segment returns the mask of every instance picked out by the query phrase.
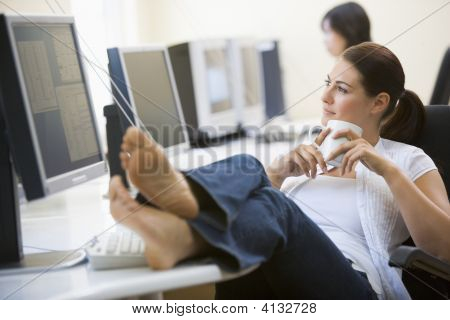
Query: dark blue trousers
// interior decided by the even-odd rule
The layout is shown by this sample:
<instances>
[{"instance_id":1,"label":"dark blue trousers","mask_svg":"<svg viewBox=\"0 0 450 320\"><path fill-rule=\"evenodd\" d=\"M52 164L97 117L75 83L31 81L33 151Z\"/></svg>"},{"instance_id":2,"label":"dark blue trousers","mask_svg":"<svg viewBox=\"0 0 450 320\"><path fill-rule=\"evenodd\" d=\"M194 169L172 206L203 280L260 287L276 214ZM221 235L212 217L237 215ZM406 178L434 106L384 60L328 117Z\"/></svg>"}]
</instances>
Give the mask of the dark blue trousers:
<instances>
[{"instance_id":1,"label":"dark blue trousers","mask_svg":"<svg viewBox=\"0 0 450 320\"><path fill-rule=\"evenodd\" d=\"M334 244L313 221L308 218L295 203L278 190L272 187L263 167L257 159L248 155L238 155L185 173L200 205L200 214L196 219L189 221L190 226L214 249L213 259L223 268L236 271L259 263L260 267L246 276L216 285L216 298L223 299L376 299L376 295L369 283L365 274L354 270L349 262Z\"/></svg>"}]
</instances>

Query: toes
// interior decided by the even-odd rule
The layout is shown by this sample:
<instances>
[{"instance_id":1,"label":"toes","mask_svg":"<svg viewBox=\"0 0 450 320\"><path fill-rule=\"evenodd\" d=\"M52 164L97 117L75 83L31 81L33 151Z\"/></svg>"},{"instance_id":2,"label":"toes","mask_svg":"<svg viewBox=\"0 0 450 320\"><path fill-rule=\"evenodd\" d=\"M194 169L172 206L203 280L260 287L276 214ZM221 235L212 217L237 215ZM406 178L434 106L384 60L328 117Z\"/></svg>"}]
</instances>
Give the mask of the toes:
<instances>
[{"instance_id":1,"label":"toes","mask_svg":"<svg viewBox=\"0 0 450 320\"><path fill-rule=\"evenodd\" d=\"M135 127L129 127L126 132L124 136L123 141L127 148L131 148L132 149L137 148L141 148L153 144L152 138L146 135L139 129Z\"/></svg>"},{"instance_id":2,"label":"toes","mask_svg":"<svg viewBox=\"0 0 450 320\"><path fill-rule=\"evenodd\" d=\"M110 201L119 201L123 203L126 203L129 199L133 200L129 194L128 190L125 187L120 176L116 175L111 178L109 191Z\"/></svg>"},{"instance_id":3,"label":"toes","mask_svg":"<svg viewBox=\"0 0 450 320\"><path fill-rule=\"evenodd\" d=\"M125 193L121 195L121 196L124 206L131 212L135 212L141 208L143 206L137 202L134 198L132 198L128 192Z\"/></svg>"},{"instance_id":4,"label":"toes","mask_svg":"<svg viewBox=\"0 0 450 320\"><path fill-rule=\"evenodd\" d=\"M123 186L122 181L121 183L120 181L121 185L117 190L117 199L122 202L121 203L127 207L130 205L130 202L135 202L135 201L130 195L128 190Z\"/></svg>"},{"instance_id":5,"label":"toes","mask_svg":"<svg viewBox=\"0 0 450 320\"><path fill-rule=\"evenodd\" d=\"M121 166L124 170L128 170L129 166L130 159L129 154L125 152L121 152L119 155L119 157L121 161Z\"/></svg>"},{"instance_id":6,"label":"toes","mask_svg":"<svg viewBox=\"0 0 450 320\"><path fill-rule=\"evenodd\" d=\"M141 208L143 208L143 205L139 204L134 198L132 198L128 191L124 188L123 188L117 192L117 198L119 202L120 200L121 205L129 212L127 213L132 213L136 212Z\"/></svg>"},{"instance_id":7,"label":"toes","mask_svg":"<svg viewBox=\"0 0 450 320\"><path fill-rule=\"evenodd\" d=\"M121 176L117 175L114 175L111 179L110 186L112 186L118 192L127 191L127 190L122 181L122 180Z\"/></svg>"},{"instance_id":8,"label":"toes","mask_svg":"<svg viewBox=\"0 0 450 320\"><path fill-rule=\"evenodd\" d=\"M136 147L133 145L129 144L125 142L124 141L121 145L121 151L127 153L132 153L135 149Z\"/></svg>"},{"instance_id":9,"label":"toes","mask_svg":"<svg viewBox=\"0 0 450 320\"><path fill-rule=\"evenodd\" d=\"M121 176L115 176L111 179L109 192L110 198L110 205L111 213L115 220L121 223L130 224L135 224L139 221L134 221L137 219L129 219L138 217L133 217L134 213L138 212L141 206L138 202L131 197L128 191L124 186L120 177Z\"/></svg>"},{"instance_id":10,"label":"toes","mask_svg":"<svg viewBox=\"0 0 450 320\"><path fill-rule=\"evenodd\" d=\"M116 200L118 192L118 188L120 188L121 180L120 176L116 175L111 178L109 188L109 197L110 201L112 201Z\"/></svg>"}]
</instances>

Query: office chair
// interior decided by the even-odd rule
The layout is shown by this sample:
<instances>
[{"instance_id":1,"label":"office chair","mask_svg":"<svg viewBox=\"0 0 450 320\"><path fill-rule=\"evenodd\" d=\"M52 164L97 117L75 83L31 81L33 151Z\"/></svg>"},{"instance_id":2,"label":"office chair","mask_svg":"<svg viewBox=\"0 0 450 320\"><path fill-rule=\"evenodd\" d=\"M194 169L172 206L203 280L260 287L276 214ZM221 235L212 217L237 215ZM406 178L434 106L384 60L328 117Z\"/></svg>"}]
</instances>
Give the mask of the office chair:
<instances>
[{"instance_id":1,"label":"office chair","mask_svg":"<svg viewBox=\"0 0 450 320\"><path fill-rule=\"evenodd\" d=\"M410 294L413 299L449 299L450 295L450 264L436 258L415 247L414 244L410 238L406 243L395 250L392 254L389 262L391 266L400 267L405 270L403 273L403 281ZM434 161L444 181L449 199L450 196L450 106L446 105L434 105L426 107L427 120L422 133L415 145L423 149ZM450 57L450 48L447 52L447 61Z\"/></svg>"},{"instance_id":2,"label":"office chair","mask_svg":"<svg viewBox=\"0 0 450 320\"><path fill-rule=\"evenodd\" d=\"M449 104L450 94L450 46L445 54L439 70L438 76L436 82L431 99L430 105L445 105Z\"/></svg>"}]
</instances>

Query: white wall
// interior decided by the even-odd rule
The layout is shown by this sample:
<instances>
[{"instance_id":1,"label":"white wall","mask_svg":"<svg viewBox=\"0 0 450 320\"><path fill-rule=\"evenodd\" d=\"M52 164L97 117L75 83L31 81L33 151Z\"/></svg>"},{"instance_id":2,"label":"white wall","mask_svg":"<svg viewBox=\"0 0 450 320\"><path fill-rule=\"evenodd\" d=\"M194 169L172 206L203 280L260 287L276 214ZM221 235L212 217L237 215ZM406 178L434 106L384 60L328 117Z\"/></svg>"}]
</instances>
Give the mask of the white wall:
<instances>
[{"instance_id":1,"label":"white wall","mask_svg":"<svg viewBox=\"0 0 450 320\"><path fill-rule=\"evenodd\" d=\"M130 17L134 17L136 10L133 0L71 0L71 11L75 18L81 50L88 59L94 63L90 65L85 64L88 75L97 121L103 143L106 147L106 120L103 114L103 107L108 104L112 103L112 96L108 68L107 48L117 46L121 46L136 42L135 18L132 22Z\"/></svg>"},{"instance_id":2,"label":"white wall","mask_svg":"<svg viewBox=\"0 0 450 320\"><path fill-rule=\"evenodd\" d=\"M0 13L15 13L16 10L21 14L52 14L52 10L56 11L60 10L58 4L53 0L1 0L5 4L0 3ZM70 0L58 0L59 5L63 8L63 10L70 14Z\"/></svg>"},{"instance_id":3,"label":"white wall","mask_svg":"<svg viewBox=\"0 0 450 320\"><path fill-rule=\"evenodd\" d=\"M66 13L74 14L81 34L106 68L105 51L107 46L129 45L153 42L172 43L201 38L240 36L252 36L262 38L275 37L281 39L281 56L284 75L286 100L289 107L322 85L326 74L332 67L334 60L325 50L319 24L325 12L343 1L265 0L57 0ZM407 78L406 88L416 91L426 104L429 101L441 59L445 49L450 43L450 3L441 10L388 45L399 57L403 64ZM369 14L372 24L372 36L375 41L385 44L448 1L444 0L381 0L375 1L364 0L359 1ZM7 4L12 6L21 13L52 14L49 4L57 13L59 9L55 0L2 0ZM321 89L290 109L290 113L297 117L316 117L320 115L320 101ZM103 125L102 106L111 101L108 92L98 84L98 80L91 79L96 110L103 136ZM12 12L0 3L0 11Z\"/></svg>"},{"instance_id":4,"label":"white wall","mask_svg":"<svg viewBox=\"0 0 450 320\"><path fill-rule=\"evenodd\" d=\"M328 55L324 47L320 25L321 18L327 10L344 1L331 1L319 0L311 1L289 0L143 0L138 0L138 41L171 43L200 38L237 36L276 37L281 40L281 56L284 73L285 93L288 105L292 105L322 85L326 74L333 65L334 59ZM406 88L416 91L426 104L429 101L441 59L446 47L450 44L450 4L445 0L418 0L414 1L402 0L382 0L374 1L364 0L359 2L367 11L372 23L372 37L374 41L385 44L433 11L447 2L447 6L388 45L398 56L403 64L407 78ZM320 101L321 89L291 109L291 114L297 117L315 117L320 115Z\"/></svg>"}]
</instances>

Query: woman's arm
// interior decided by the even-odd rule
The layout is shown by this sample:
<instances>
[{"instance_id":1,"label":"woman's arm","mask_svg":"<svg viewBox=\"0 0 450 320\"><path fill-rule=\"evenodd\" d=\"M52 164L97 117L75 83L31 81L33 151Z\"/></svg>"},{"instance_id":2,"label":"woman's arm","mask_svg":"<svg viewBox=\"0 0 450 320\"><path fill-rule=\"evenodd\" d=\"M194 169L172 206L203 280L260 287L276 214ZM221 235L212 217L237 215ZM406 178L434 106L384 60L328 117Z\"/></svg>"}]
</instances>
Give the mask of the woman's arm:
<instances>
[{"instance_id":1,"label":"woman's arm","mask_svg":"<svg viewBox=\"0 0 450 320\"><path fill-rule=\"evenodd\" d=\"M450 206L444 184L440 175L437 170L433 170L423 175L413 183L397 166L392 165L384 172L383 176L399 206L402 215L406 225L416 245L425 251L439 258L450 262Z\"/></svg>"}]
</instances>

